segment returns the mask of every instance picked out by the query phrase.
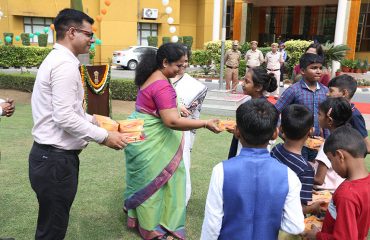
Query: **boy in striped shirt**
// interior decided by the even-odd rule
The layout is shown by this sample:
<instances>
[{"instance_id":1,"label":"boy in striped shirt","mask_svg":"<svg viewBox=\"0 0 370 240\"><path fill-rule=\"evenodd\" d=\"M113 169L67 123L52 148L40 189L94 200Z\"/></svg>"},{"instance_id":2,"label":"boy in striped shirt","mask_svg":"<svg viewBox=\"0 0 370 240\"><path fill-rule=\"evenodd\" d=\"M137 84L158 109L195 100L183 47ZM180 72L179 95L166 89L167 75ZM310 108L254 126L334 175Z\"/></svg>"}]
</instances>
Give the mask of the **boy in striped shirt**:
<instances>
[{"instance_id":1,"label":"boy in striped shirt","mask_svg":"<svg viewBox=\"0 0 370 240\"><path fill-rule=\"evenodd\" d=\"M314 179L314 171L312 167L305 158L301 154L302 149L313 127L313 113L305 106L297 104L291 104L282 111L280 131L285 142L278 144L272 149L271 154L276 159L284 164L296 173L301 182L302 186L300 194L301 202L304 214L311 213L315 214L320 212L320 202L308 206L307 202L312 200L312 191Z\"/></svg>"}]
</instances>

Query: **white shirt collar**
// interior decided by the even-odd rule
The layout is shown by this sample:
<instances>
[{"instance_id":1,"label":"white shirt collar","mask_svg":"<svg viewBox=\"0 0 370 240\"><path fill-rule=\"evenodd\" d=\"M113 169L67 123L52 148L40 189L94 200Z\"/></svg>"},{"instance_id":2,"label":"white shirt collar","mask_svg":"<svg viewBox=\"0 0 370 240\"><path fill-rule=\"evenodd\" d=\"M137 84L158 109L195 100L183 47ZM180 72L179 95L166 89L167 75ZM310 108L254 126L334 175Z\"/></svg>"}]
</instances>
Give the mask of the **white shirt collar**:
<instances>
[{"instance_id":1,"label":"white shirt collar","mask_svg":"<svg viewBox=\"0 0 370 240\"><path fill-rule=\"evenodd\" d=\"M77 57L73 54L71 50L64 46L58 43L55 43L53 47L53 48L57 50L61 50L63 51L71 57L71 60L72 58L75 62L75 63L79 65L80 63L80 62Z\"/></svg>"}]
</instances>

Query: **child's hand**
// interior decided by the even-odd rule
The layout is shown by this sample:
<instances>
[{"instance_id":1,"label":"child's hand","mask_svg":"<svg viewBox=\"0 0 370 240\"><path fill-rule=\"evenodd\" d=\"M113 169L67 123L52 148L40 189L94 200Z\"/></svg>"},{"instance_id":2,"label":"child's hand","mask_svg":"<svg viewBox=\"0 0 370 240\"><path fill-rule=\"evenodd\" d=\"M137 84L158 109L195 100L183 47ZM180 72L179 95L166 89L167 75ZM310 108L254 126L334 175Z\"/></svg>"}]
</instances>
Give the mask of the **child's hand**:
<instances>
[{"instance_id":1,"label":"child's hand","mask_svg":"<svg viewBox=\"0 0 370 240\"><path fill-rule=\"evenodd\" d=\"M309 206L310 208L310 213L314 215L319 215L323 209L321 206L324 206L326 204L325 201L318 201L313 203Z\"/></svg>"},{"instance_id":2,"label":"child's hand","mask_svg":"<svg viewBox=\"0 0 370 240\"><path fill-rule=\"evenodd\" d=\"M314 240L316 239L316 235L319 231L320 232L319 228L318 228L314 225L313 224L311 230L306 231L302 234L304 238L305 239L310 240Z\"/></svg>"}]
</instances>

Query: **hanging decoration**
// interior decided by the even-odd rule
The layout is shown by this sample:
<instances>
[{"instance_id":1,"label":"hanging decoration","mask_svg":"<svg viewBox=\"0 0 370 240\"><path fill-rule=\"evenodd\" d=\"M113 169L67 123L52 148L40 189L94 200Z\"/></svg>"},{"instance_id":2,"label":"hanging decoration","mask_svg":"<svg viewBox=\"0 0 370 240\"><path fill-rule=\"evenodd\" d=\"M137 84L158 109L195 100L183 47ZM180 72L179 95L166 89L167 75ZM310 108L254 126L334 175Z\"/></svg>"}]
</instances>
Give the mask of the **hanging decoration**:
<instances>
[{"instance_id":1,"label":"hanging decoration","mask_svg":"<svg viewBox=\"0 0 370 240\"><path fill-rule=\"evenodd\" d=\"M174 26L170 26L170 27L169 29L170 33L175 33L176 31L176 27Z\"/></svg>"},{"instance_id":2,"label":"hanging decoration","mask_svg":"<svg viewBox=\"0 0 370 240\"><path fill-rule=\"evenodd\" d=\"M101 12L104 16L107 12L107 10L106 9L102 9Z\"/></svg>"},{"instance_id":3,"label":"hanging decoration","mask_svg":"<svg viewBox=\"0 0 370 240\"><path fill-rule=\"evenodd\" d=\"M100 39L95 39L95 44L97 45L101 45L102 44L102 40Z\"/></svg>"},{"instance_id":4,"label":"hanging decoration","mask_svg":"<svg viewBox=\"0 0 370 240\"><path fill-rule=\"evenodd\" d=\"M96 17L96 21L101 22L102 20L102 16L101 15L97 15Z\"/></svg>"},{"instance_id":5,"label":"hanging decoration","mask_svg":"<svg viewBox=\"0 0 370 240\"><path fill-rule=\"evenodd\" d=\"M16 41L20 41L21 39L21 37L20 36L16 36L15 39Z\"/></svg>"},{"instance_id":6,"label":"hanging decoration","mask_svg":"<svg viewBox=\"0 0 370 240\"><path fill-rule=\"evenodd\" d=\"M169 7L166 7L165 11L167 14L171 14L173 10L172 7L168 6Z\"/></svg>"},{"instance_id":7,"label":"hanging decoration","mask_svg":"<svg viewBox=\"0 0 370 240\"><path fill-rule=\"evenodd\" d=\"M45 32L43 33L48 33L49 31L49 27L44 27L43 31Z\"/></svg>"},{"instance_id":8,"label":"hanging decoration","mask_svg":"<svg viewBox=\"0 0 370 240\"><path fill-rule=\"evenodd\" d=\"M54 24L51 24L50 26L50 30L51 28L53 32L55 30L55 28Z\"/></svg>"},{"instance_id":9,"label":"hanging decoration","mask_svg":"<svg viewBox=\"0 0 370 240\"><path fill-rule=\"evenodd\" d=\"M106 6L110 6L111 5L111 1L109 0L105 0L104 2Z\"/></svg>"},{"instance_id":10,"label":"hanging decoration","mask_svg":"<svg viewBox=\"0 0 370 240\"><path fill-rule=\"evenodd\" d=\"M39 36L41 34L38 30L35 34L37 36Z\"/></svg>"},{"instance_id":11,"label":"hanging decoration","mask_svg":"<svg viewBox=\"0 0 370 240\"><path fill-rule=\"evenodd\" d=\"M176 36L173 36L171 37L171 41L175 43L178 42L178 36L174 35Z\"/></svg>"},{"instance_id":12,"label":"hanging decoration","mask_svg":"<svg viewBox=\"0 0 370 240\"><path fill-rule=\"evenodd\" d=\"M167 20L167 23L171 25L172 24L174 23L174 18L173 17L169 17Z\"/></svg>"},{"instance_id":13,"label":"hanging decoration","mask_svg":"<svg viewBox=\"0 0 370 240\"><path fill-rule=\"evenodd\" d=\"M165 6L167 6L169 4L169 0L162 0L162 4Z\"/></svg>"},{"instance_id":14,"label":"hanging decoration","mask_svg":"<svg viewBox=\"0 0 370 240\"><path fill-rule=\"evenodd\" d=\"M34 36L33 32L32 34L31 32L29 35L29 38L33 38Z\"/></svg>"},{"instance_id":15,"label":"hanging decoration","mask_svg":"<svg viewBox=\"0 0 370 240\"><path fill-rule=\"evenodd\" d=\"M5 39L6 42L9 43L12 41L12 37L10 36L6 36Z\"/></svg>"},{"instance_id":16,"label":"hanging decoration","mask_svg":"<svg viewBox=\"0 0 370 240\"><path fill-rule=\"evenodd\" d=\"M94 24L92 27L92 31L95 32L97 31L97 28Z\"/></svg>"}]
</instances>

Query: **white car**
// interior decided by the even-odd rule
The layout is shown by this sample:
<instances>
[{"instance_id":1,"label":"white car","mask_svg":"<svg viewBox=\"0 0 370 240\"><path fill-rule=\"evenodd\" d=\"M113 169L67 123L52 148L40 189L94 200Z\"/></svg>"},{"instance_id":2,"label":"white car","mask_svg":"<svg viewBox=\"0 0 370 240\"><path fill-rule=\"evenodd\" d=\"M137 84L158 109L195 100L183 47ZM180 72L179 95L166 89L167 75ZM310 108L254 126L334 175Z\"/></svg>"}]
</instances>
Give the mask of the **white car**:
<instances>
[{"instance_id":1,"label":"white car","mask_svg":"<svg viewBox=\"0 0 370 240\"><path fill-rule=\"evenodd\" d=\"M148 49L152 49L157 50L157 48L156 47L146 46L132 46L128 48L120 51L114 51L112 60L113 64L115 64L131 70L135 70L140 60L140 56Z\"/></svg>"}]
</instances>

